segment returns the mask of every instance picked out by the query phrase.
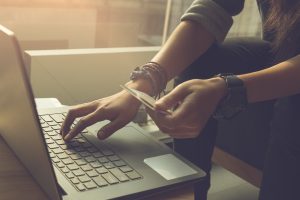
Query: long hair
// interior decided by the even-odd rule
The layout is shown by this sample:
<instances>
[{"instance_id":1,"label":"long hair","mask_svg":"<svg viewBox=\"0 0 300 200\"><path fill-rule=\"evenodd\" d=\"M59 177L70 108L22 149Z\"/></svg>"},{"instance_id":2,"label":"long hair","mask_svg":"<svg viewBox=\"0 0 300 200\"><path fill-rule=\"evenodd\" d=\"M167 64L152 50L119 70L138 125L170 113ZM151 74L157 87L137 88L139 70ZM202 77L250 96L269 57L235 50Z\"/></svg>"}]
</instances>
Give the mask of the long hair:
<instances>
[{"instance_id":1,"label":"long hair","mask_svg":"<svg viewBox=\"0 0 300 200\"><path fill-rule=\"evenodd\" d=\"M273 50L276 54L280 54L279 57L283 57L280 59L285 59L288 57L295 55L300 49L300 0L268 0L270 7L264 26L264 31L270 33L273 37L271 38Z\"/></svg>"}]
</instances>

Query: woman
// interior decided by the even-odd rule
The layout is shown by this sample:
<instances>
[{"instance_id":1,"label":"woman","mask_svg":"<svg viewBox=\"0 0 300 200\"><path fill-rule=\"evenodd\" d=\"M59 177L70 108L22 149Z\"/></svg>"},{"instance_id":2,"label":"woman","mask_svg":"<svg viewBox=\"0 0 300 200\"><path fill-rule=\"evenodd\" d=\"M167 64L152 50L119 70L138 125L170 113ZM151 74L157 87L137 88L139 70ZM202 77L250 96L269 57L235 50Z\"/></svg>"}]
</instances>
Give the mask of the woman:
<instances>
[{"instance_id":1,"label":"woman","mask_svg":"<svg viewBox=\"0 0 300 200\"><path fill-rule=\"evenodd\" d=\"M245 109L246 104L281 98L275 105L270 130L270 140L264 168L264 173L260 195L260 199L300 199L300 194L297 190L300 186L300 103L299 99L300 85L300 6L299 0L259 0L258 5L262 16L264 32L263 39L237 39L223 42L232 23L232 16L238 14L243 8L244 0L196 0L183 16L180 23L163 47L151 61L133 72L127 86L140 90L152 95L156 95L164 89L167 81L179 75L177 82L178 86L167 95L156 102L156 110L175 109L171 115L165 115L160 112L147 111L161 130L175 138L175 146L177 150L207 172L209 174L211 166L210 160L217 130L217 118L224 118L229 119ZM98 139L105 139L129 122L135 115L140 104L124 90L112 96L77 106L69 111L62 129L62 134L66 140L70 140L84 128L99 121L107 119L112 121L98 132ZM209 185L209 175L206 181L196 188L196 199L205 199ZM70 130L70 126L76 117L83 117L74 128ZM223 74L219 76L214 75L228 72L233 74ZM130 106L132 110L126 110Z\"/></svg>"}]
</instances>

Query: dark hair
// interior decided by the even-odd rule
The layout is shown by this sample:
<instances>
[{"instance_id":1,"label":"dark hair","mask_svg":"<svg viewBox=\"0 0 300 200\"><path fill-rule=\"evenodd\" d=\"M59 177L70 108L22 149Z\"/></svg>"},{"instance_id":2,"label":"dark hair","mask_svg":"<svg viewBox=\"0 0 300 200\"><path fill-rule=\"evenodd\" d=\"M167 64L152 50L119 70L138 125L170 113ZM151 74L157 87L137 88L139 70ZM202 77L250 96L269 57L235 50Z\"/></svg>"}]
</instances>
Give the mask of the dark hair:
<instances>
[{"instance_id":1,"label":"dark hair","mask_svg":"<svg viewBox=\"0 0 300 200\"><path fill-rule=\"evenodd\" d=\"M268 14L264 26L264 31L271 33L272 37L271 39L273 47L273 51L278 54L283 59L293 56L299 52L300 48L300 0L268 0L269 6L270 4L270 9Z\"/></svg>"}]
</instances>

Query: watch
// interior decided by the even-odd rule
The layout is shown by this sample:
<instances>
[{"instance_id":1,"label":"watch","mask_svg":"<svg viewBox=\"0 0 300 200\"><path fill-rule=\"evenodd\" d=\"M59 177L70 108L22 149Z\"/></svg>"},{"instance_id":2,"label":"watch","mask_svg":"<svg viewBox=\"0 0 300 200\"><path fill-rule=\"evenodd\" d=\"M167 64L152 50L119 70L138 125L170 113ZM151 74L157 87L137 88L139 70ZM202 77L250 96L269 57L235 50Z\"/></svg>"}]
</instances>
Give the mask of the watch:
<instances>
[{"instance_id":1,"label":"watch","mask_svg":"<svg viewBox=\"0 0 300 200\"><path fill-rule=\"evenodd\" d=\"M227 92L226 96L222 99L217 107L215 112L213 116L216 119L231 119L246 108L248 103L247 98L246 88L244 85L243 81L240 79L235 75L230 73L225 73L227 74L219 74L214 77L218 77L223 78L226 84L227 88Z\"/></svg>"}]
</instances>

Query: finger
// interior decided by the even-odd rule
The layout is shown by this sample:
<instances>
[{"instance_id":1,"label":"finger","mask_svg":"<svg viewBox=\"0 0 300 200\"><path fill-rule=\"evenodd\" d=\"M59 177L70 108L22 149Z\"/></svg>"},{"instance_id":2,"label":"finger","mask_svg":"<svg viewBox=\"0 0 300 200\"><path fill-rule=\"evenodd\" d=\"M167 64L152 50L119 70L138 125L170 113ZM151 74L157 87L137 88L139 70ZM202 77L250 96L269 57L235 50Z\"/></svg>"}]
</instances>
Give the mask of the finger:
<instances>
[{"instance_id":1,"label":"finger","mask_svg":"<svg viewBox=\"0 0 300 200\"><path fill-rule=\"evenodd\" d=\"M81 117L90 113L94 112L96 108L96 106L92 103L85 103L87 104L82 104L70 109L67 114L65 119L62 125L61 130L60 132L63 138L67 135L70 130L70 128L76 118Z\"/></svg>"},{"instance_id":2,"label":"finger","mask_svg":"<svg viewBox=\"0 0 300 200\"><path fill-rule=\"evenodd\" d=\"M103 140L107 138L113 134L115 132L125 126L128 122L124 120L123 120L120 116L115 119L111 121L111 122L104 126L98 131L97 136L100 140Z\"/></svg>"},{"instance_id":3,"label":"finger","mask_svg":"<svg viewBox=\"0 0 300 200\"><path fill-rule=\"evenodd\" d=\"M194 117L193 113L195 113L195 108L199 107L198 105L194 105L195 103L192 96L190 95L188 96L186 96L186 97L177 107L172 113L172 115L166 116L165 123L182 124L182 123L187 121L192 118Z\"/></svg>"},{"instance_id":4,"label":"finger","mask_svg":"<svg viewBox=\"0 0 300 200\"><path fill-rule=\"evenodd\" d=\"M187 96L188 92L188 91L185 87L181 87L179 84L179 86L175 88L169 93L160 99L156 101L155 106L156 109L159 110L167 110L172 108L178 104L180 102Z\"/></svg>"},{"instance_id":5,"label":"finger","mask_svg":"<svg viewBox=\"0 0 300 200\"><path fill-rule=\"evenodd\" d=\"M81 132L86 128L100 121L104 120L105 117L103 117L102 112L101 112L98 110L91 113L81 118L71 130L64 138L65 141L69 141L70 140Z\"/></svg>"}]
</instances>

